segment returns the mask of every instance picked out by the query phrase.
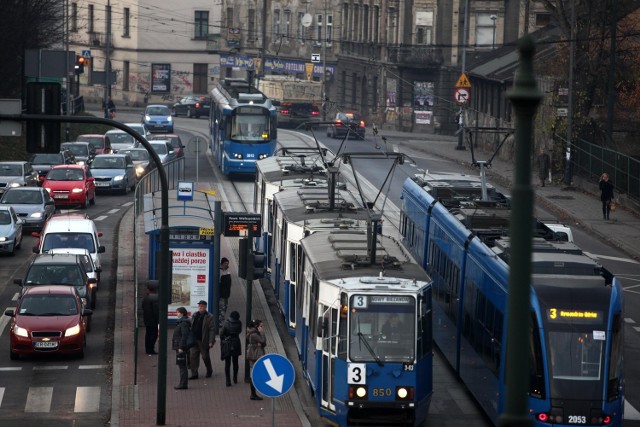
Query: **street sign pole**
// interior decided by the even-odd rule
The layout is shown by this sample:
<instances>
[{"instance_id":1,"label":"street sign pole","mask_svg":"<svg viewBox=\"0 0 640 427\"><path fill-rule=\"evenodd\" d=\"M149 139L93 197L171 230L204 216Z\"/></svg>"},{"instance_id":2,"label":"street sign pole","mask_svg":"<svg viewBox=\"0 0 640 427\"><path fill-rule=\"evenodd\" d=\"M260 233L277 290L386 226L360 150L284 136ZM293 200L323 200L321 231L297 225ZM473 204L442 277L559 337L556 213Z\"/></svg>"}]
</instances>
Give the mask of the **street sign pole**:
<instances>
[{"instance_id":1,"label":"street sign pole","mask_svg":"<svg viewBox=\"0 0 640 427\"><path fill-rule=\"evenodd\" d=\"M279 354L272 353L261 357L254 364L251 374L251 380L256 390L265 396L272 398L272 427L275 426L275 398L286 394L291 388L295 380L295 372L292 364L287 358Z\"/></svg>"}]
</instances>

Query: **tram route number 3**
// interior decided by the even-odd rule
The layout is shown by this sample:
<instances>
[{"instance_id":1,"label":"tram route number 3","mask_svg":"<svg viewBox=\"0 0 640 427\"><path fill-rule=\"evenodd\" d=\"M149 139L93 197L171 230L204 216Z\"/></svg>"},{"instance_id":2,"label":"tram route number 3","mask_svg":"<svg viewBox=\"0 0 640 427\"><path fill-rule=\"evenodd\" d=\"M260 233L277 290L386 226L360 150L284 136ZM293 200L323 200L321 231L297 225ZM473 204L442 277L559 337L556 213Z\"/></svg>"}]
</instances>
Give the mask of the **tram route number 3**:
<instances>
[{"instance_id":1,"label":"tram route number 3","mask_svg":"<svg viewBox=\"0 0 640 427\"><path fill-rule=\"evenodd\" d=\"M350 363L348 366L348 373L347 371L348 379L348 384L359 384L363 385L366 384L366 363Z\"/></svg>"}]
</instances>

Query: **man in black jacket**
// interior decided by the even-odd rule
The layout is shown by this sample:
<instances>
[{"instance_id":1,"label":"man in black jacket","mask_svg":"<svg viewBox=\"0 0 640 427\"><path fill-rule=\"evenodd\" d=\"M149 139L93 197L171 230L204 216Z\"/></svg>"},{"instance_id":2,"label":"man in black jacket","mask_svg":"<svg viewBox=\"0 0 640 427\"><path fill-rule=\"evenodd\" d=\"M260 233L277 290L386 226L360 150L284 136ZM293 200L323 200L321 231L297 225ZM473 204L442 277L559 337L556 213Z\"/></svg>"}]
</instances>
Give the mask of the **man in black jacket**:
<instances>
[{"instance_id":1,"label":"man in black jacket","mask_svg":"<svg viewBox=\"0 0 640 427\"><path fill-rule=\"evenodd\" d=\"M147 286L147 291L145 296L142 301L143 320L146 328L145 335L145 350L148 356L157 354L154 348L158 337L159 313L158 284L158 280L150 280Z\"/></svg>"},{"instance_id":2,"label":"man in black jacket","mask_svg":"<svg viewBox=\"0 0 640 427\"><path fill-rule=\"evenodd\" d=\"M215 343L215 321L213 315L207 311L207 302L203 300L198 302L198 310L192 315L191 322L191 327L192 333L195 339L195 343L190 349L190 363L191 375L188 379L198 379L198 371L201 355L207 371L205 377L212 377L213 370L210 355L210 350Z\"/></svg>"}]
</instances>

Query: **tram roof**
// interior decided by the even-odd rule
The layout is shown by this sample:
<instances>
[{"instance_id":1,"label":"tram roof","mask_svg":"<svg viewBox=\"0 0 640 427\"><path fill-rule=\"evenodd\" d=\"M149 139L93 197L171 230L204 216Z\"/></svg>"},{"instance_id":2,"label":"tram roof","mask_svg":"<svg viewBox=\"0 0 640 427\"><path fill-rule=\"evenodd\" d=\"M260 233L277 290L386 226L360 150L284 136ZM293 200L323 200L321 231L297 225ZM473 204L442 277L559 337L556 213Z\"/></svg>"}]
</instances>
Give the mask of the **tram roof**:
<instances>
[{"instance_id":1,"label":"tram roof","mask_svg":"<svg viewBox=\"0 0 640 427\"><path fill-rule=\"evenodd\" d=\"M303 223L310 228L326 228L330 226L339 227L341 223L346 227L349 223L352 228L354 222L362 222L361 227L366 229L366 221L370 218L369 214L351 192L344 190L335 190L335 207L332 211L328 210L329 204L329 188L320 188L288 189L275 194L274 200L287 222L292 223Z\"/></svg>"},{"instance_id":2,"label":"tram roof","mask_svg":"<svg viewBox=\"0 0 640 427\"><path fill-rule=\"evenodd\" d=\"M269 157L258 161L256 164L259 176L263 177L265 181L275 184L283 182L299 182L302 186L303 180L314 181L326 184L327 178L326 170L322 165L319 155L309 159L305 158L304 165L299 158L288 156L281 156Z\"/></svg>"},{"instance_id":3,"label":"tram roof","mask_svg":"<svg viewBox=\"0 0 640 427\"><path fill-rule=\"evenodd\" d=\"M311 261L320 280L332 280L353 277L377 277L384 268L385 276L397 278L430 282L430 278L408 254L396 240L388 236L377 235L376 260L375 266L370 264L367 252L367 233L362 231L332 231L311 234L300 241L307 257Z\"/></svg>"}]
</instances>

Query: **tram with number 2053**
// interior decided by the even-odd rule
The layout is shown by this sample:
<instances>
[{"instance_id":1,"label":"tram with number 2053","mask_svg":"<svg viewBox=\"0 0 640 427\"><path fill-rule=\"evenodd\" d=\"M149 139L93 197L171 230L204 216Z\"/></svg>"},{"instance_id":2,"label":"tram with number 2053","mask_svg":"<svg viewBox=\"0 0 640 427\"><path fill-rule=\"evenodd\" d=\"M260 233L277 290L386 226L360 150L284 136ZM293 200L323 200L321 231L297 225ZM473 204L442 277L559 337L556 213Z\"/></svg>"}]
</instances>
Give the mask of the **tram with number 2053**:
<instances>
[{"instance_id":1,"label":"tram with number 2053","mask_svg":"<svg viewBox=\"0 0 640 427\"><path fill-rule=\"evenodd\" d=\"M211 91L210 128L210 146L215 161L224 175L237 174L254 174L256 170L256 161L272 156L277 146L277 112L270 99L252 87L246 80L228 78L223 80Z\"/></svg>"},{"instance_id":2,"label":"tram with number 2053","mask_svg":"<svg viewBox=\"0 0 640 427\"><path fill-rule=\"evenodd\" d=\"M435 196L423 185L408 177L403 186L400 230L405 246L433 279L434 307L434 342L495 424L505 408L507 341L510 241L507 237L510 209L490 199L474 200L463 190L449 189L450 197ZM614 276L563 236L553 232L535 237L540 222L534 221L530 296L530 336L528 408L535 426L621 426L623 417L623 305L621 284Z\"/></svg>"}]
</instances>

